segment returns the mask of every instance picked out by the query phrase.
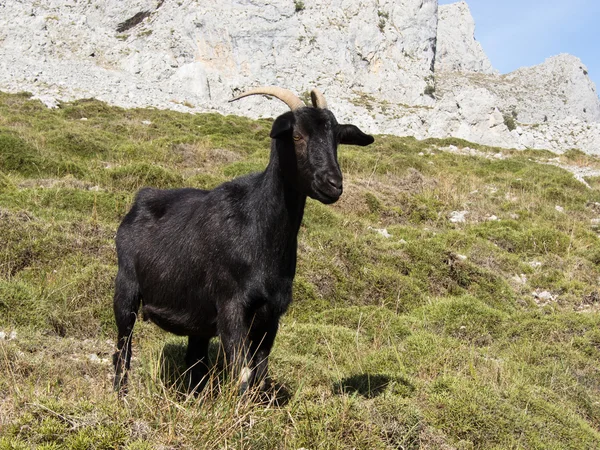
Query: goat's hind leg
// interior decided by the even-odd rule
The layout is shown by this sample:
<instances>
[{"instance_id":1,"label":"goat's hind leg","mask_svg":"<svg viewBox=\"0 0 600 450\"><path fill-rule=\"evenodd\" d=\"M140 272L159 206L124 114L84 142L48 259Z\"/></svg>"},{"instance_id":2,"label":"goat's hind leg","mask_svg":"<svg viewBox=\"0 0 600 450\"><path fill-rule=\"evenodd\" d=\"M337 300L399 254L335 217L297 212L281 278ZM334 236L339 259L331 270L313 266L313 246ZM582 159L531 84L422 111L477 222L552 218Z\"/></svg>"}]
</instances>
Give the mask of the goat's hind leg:
<instances>
[{"instance_id":1,"label":"goat's hind leg","mask_svg":"<svg viewBox=\"0 0 600 450\"><path fill-rule=\"evenodd\" d=\"M120 268L115 281L114 310L115 318L118 330L117 350L113 356L113 361L115 368L114 390L125 395L127 388L127 373L130 367L131 355L131 341L133 329L136 321L141 298L138 284L134 277L129 276Z\"/></svg>"}]
</instances>

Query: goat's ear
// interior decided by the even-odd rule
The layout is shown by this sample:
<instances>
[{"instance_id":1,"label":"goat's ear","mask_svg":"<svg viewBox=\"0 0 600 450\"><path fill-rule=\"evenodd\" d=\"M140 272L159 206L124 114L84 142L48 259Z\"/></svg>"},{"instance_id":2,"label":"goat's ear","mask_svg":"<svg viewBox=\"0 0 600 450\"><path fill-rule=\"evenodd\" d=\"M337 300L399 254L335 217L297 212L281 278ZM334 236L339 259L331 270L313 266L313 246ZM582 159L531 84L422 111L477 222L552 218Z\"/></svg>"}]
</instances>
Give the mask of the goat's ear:
<instances>
[{"instance_id":1,"label":"goat's ear","mask_svg":"<svg viewBox=\"0 0 600 450\"><path fill-rule=\"evenodd\" d=\"M287 134L289 134L292 132L294 121L294 116L291 111L286 113L279 116L274 122L269 136L273 139L283 137Z\"/></svg>"},{"instance_id":2,"label":"goat's ear","mask_svg":"<svg viewBox=\"0 0 600 450\"><path fill-rule=\"evenodd\" d=\"M373 137L362 132L359 128L354 125L338 125L337 133L338 137L339 144L353 145L366 146L371 144L375 141Z\"/></svg>"}]
</instances>

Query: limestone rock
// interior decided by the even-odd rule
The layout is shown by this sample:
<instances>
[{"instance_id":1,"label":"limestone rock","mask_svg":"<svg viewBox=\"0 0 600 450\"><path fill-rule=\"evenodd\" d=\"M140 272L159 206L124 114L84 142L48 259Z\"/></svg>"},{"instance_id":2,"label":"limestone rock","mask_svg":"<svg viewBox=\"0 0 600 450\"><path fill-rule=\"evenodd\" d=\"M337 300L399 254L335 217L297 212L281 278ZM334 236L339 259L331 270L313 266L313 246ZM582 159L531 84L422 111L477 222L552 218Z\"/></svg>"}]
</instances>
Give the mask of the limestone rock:
<instances>
[{"instance_id":1,"label":"limestone rock","mask_svg":"<svg viewBox=\"0 0 600 450\"><path fill-rule=\"evenodd\" d=\"M433 100L423 94L432 67L437 26L437 0L358 0L339 2L328 0L316 4L305 2L305 8L297 11L291 0L257 1L235 0L230 2L189 0L180 2L99 0L95 2L78 2L67 0L42 0L32 5L10 2L4 6L0 24L0 88L11 91L26 90L65 99L93 96L122 106L149 105L186 111L184 104L193 105L196 111L217 108L221 111L253 115L273 115L273 105L254 99L228 105L227 101L237 92L256 85L283 85L300 93L318 85L331 99L363 105L372 99L407 104L432 104Z\"/></svg>"},{"instance_id":2,"label":"limestone rock","mask_svg":"<svg viewBox=\"0 0 600 450\"><path fill-rule=\"evenodd\" d=\"M466 1L462 1L452 4L439 6L437 40L437 49L435 63L435 71L489 73L497 73L483 50L480 43L475 40L475 22Z\"/></svg>"},{"instance_id":3,"label":"limestone rock","mask_svg":"<svg viewBox=\"0 0 600 450\"><path fill-rule=\"evenodd\" d=\"M373 228L369 226L368 229L373 231L379 234L385 238L391 238L392 236L388 231L386 228L381 229Z\"/></svg>"},{"instance_id":4,"label":"limestone rock","mask_svg":"<svg viewBox=\"0 0 600 450\"><path fill-rule=\"evenodd\" d=\"M520 69L509 74L504 77L513 92L499 92L502 97L511 101L517 110L519 121L526 123L538 123L559 121L576 118L586 122L600 122L600 104L596 87L588 76L587 68L578 57L566 54L561 54L550 58L540 65Z\"/></svg>"},{"instance_id":5,"label":"limestone rock","mask_svg":"<svg viewBox=\"0 0 600 450\"><path fill-rule=\"evenodd\" d=\"M86 2L73 0L41 0L34 2L0 2L0 89L8 92L29 91L51 108L63 101L91 97L124 107L152 106L187 112L216 111L257 117L274 116L286 110L284 104L258 96L228 104L236 93L258 85L281 85L303 96L313 87L321 88L340 122L352 121L367 132L414 136L418 138L454 136L484 144L518 148L545 148L561 152L574 147L600 155L600 100L583 64L573 56L559 55L536 67L524 68L507 75L497 75L474 37L474 22L465 2L438 7L438 0L343 0L303 1L303 7L290 0L239 0L221 1L101 0Z\"/></svg>"},{"instance_id":6,"label":"limestone rock","mask_svg":"<svg viewBox=\"0 0 600 450\"><path fill-rule=\"evenodd\" d=\"M453 223L465 223L466 221L466 217L469 213L469 211L452 211L449 216L449 221Z\"/></svg>"},{"instance_id":7,"label":"limestone rock","mask_svg":"<svg viewBox=\"0 0 600 450\"><path fill-rule=\"evenodd\" d=\"M475 73L440 72L436 76L436 89L439 95L438 110L443 103L446 113L442 115L434 112L429 134L435 137L441 137L445 134L488 145L519 148L541 148L561 152L573 148L579 148L587 153L600 154L600 103L593 82L589 79L586 68L577 57L562 54L548 59L542 64L528 68L523 68L506 75ZM512 118L516 126L514 130L508 129L506 117Z\"/></svg>"}]
</instances>

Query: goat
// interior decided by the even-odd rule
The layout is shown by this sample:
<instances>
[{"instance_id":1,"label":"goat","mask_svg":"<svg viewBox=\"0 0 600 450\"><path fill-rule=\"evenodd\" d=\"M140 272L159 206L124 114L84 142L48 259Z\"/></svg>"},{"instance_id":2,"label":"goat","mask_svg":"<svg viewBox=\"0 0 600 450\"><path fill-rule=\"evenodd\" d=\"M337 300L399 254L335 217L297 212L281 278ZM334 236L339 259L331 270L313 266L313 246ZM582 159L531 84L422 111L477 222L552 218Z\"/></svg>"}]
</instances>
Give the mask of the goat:
<instances>
[{"instance_id":1,"label":"goat","mask_svg":"<svg viewBox=\"0 0 600 450\"><path fill-rule=\"evenodd\" d=\"M113 358L115 369L114 389L125 393L131 356L131 337L140 304L145 318L173 334L188 336L186 359L192 389L202 389L208 372L207 359L209 340L218 334L225 352L227 363L242 392L259 382L264 389L269 356L278 328L279 320L292 301L292 283L295 275L297 251L297 237L304 211L307 196L326 204L336 202L343 191L342 176L337 159L337 144L369 145L375 140L355 126L338 124L321 93L315 89L311 91L313 107L308 107L291 91L275 87L263 87L248 91L230 101L251 95L266 94L284 101L292 110L277 117L272 126L270 160L265 170L226 182L210 191L189 188L166 190L142 188L118 229L116 239L118 270L115 282L114 311L118 332L117 350Z\"/></svg>"}]
</instances>

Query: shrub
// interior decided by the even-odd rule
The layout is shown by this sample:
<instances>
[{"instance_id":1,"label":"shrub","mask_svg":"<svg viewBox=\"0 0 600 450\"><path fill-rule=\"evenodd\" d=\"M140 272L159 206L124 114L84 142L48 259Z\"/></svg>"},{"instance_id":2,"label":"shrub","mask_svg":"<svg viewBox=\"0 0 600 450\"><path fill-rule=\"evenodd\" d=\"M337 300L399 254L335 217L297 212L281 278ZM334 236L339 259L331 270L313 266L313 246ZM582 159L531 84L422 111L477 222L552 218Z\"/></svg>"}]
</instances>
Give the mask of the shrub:
<instances>
[{"instance_id":1,"label":"shrub","mask_svg":"<svg viewBox=\"0 0 600 450\"><path fill-rule=\"evenodd\" d=\"M516 129L516 121L512 114L504 114L503 119L504 117L504 123L507 127L509 131L512 131Z\"/></svg>"}]
</instances>

